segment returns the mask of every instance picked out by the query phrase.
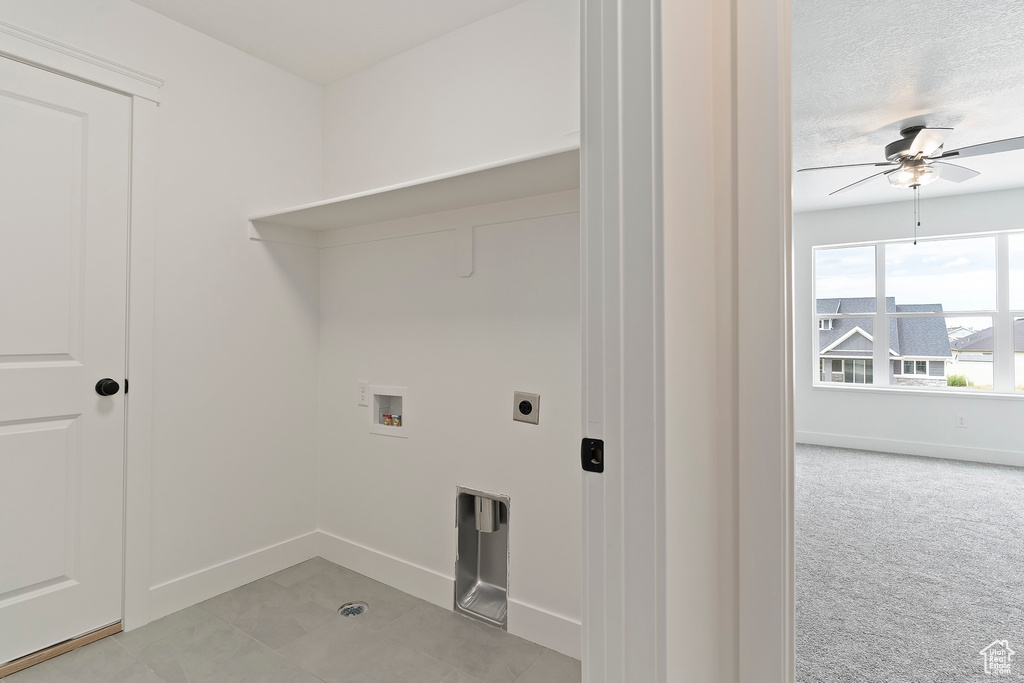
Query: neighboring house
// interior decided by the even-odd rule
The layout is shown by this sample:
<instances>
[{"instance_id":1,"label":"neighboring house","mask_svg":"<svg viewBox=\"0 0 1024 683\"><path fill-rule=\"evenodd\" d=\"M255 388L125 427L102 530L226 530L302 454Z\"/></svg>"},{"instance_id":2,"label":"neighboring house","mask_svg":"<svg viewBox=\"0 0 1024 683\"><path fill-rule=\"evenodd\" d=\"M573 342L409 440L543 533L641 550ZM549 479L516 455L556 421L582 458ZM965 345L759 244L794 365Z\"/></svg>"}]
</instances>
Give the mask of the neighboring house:
<instances>
[{"instance_id":1,"label":"neighboring house","mask_svg":"<svg viewBox=\"0 0 1024 683\"><path fill-rule=\"evenodd\" d=\"M946 364L953 358L944 317L929 318L890 318L889 376L891 385L934 386L946 386ZM860 318L823 318L819 320L819 377L822 382L872 383L874 374L873 361L873 317ZM822 314L850 315L873 313L875 302L873 297L831 298L817 300L817 313ZM886 309L889 313L912 312L942 312L942 304L896 304L894 297L886 297Z\"/></svg>"},{"instance_id":2,"label":"neighboring house","mask_svg":"<svg viewBox=\"0 0 1024 683\"><path fill-rule=\"evenodd\" d=\"M947 327L947 335L951 343L958 340L975 333L975 330L971 328L962 326Z\"/></svg>"},{"instance_id":3,"label":"neighboring house","mask_svg":"<svg viewBox=\"0 0 1024 683\"><path fill-rule=\"evenodd\" d=\"M951 343L953 360L949 370L950 375L964 375L973 385L990 388L993 384L993 329L989 327ZM1017 385L1024 383L1024 319L1018 319L1014 324L1014 354Z\"/></svg>"}]
</instances>

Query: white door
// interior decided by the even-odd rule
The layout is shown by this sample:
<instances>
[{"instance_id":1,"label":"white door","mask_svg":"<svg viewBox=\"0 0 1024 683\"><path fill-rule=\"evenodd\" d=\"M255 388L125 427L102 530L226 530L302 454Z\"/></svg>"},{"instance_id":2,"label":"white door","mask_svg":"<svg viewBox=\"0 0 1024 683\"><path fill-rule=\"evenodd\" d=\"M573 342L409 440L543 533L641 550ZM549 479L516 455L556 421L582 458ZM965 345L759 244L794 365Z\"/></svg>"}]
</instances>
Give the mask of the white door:
<instances>
[{"instance_id":1,"label":"white door","mask_svg":"<svg viewBox=\"0 0 1024 683\"><path fill-rule=\"evenodd\" d=\"M0 664L122 619L122 570L128 213L129 207L130 104L128 97L0 57ZM106 377L122 386L112 396L99 396L95 385Z\"/></svg>"}]
</instances>

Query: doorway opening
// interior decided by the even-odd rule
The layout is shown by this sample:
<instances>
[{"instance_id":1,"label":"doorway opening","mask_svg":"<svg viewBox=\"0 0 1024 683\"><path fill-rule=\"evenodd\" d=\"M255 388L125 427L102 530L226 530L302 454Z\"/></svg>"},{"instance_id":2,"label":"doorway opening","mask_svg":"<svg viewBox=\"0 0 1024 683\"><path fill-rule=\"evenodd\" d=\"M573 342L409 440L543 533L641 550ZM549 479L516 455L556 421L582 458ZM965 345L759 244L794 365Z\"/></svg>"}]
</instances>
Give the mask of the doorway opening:
<instances>
[{"instance_id":1,"label":"doorway opening","mask_svg":"<svg viewBox=\"0 0 1024 683\"><path fill-rule=\"evenodd\" d=\"M795 536L796 681L976 680L986 675L1016 673L1011 651L1024 640L1019 597L1024 586L1024 547L1016 533L1024 522L1024 453L1016 427L1024 416L1024 228L1016 218L1024 207L1024 121L1023 59L999 39L1024 31L1024 12L963 14L960 4L946 1L873 7L869 13L797 0L793 1L793 80L795 427ZM915 17L917 35L947 35L921 51L903 38L900 26L908 11ZM880 40L893 50L875 50Z\"/></svg>"}]
</instances>

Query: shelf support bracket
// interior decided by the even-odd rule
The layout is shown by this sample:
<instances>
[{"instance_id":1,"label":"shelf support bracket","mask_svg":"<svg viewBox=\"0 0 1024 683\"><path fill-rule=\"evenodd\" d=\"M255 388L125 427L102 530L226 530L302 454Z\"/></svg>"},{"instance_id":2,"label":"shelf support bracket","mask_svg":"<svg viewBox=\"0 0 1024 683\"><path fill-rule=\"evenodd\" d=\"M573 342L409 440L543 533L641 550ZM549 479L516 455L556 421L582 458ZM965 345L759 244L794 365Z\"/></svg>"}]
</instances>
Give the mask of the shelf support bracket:
<instances>
[{"instance_id":1,"label":"shelf support bracket","mask_svg":"<svg viewBox=\"0 0 1024 683\"><path fill-rule=\"evenodd\" d=\"M249 239L253 241L273 242L314 248L318 247L318 233L308 229L271 224L267 224L256 221L249 221Z\"/></svg>"}]
</instances>

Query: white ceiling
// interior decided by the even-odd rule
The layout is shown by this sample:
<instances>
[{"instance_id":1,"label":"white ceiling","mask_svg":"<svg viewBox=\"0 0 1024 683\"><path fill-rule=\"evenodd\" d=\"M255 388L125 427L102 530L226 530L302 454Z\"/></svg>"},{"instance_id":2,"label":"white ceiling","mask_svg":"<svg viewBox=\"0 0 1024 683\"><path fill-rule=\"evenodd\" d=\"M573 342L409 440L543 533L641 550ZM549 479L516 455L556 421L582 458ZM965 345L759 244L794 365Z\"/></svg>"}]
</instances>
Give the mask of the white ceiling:
<instances>
[{"instance_id":1,"label":"white ceiling","mask_svg":"<svg viewBox=\"0 0 1024 683\"><path fill-rule=\"evenodd\" d=\"M518 4L524 0L132 0L143 6L317 84L324 85L463 26Z\"/></svg>"},{"instance_id":2,"label":"white ceiling","mask_svg":"<svg viewBox=\"0 0 1024 683\"><path fill-rule=\"evenodd\" d=\"M899 130L912 124L955 128L944 146L947 150L1003 138L1024 136L1024 2L1015 0L793 0L793 168L850 163L884 161L883 146L900 138ZM911 199L911 190L892 188L883 177L832 198L828 193L873 173L871 168L798 173L794 177L794 210L801 211ZM982 172L980 176L960 184L941 179L921 189L921 198L1024 186L1024 150L963 160L960 164Z\"/></svg>"}]
</instances>

